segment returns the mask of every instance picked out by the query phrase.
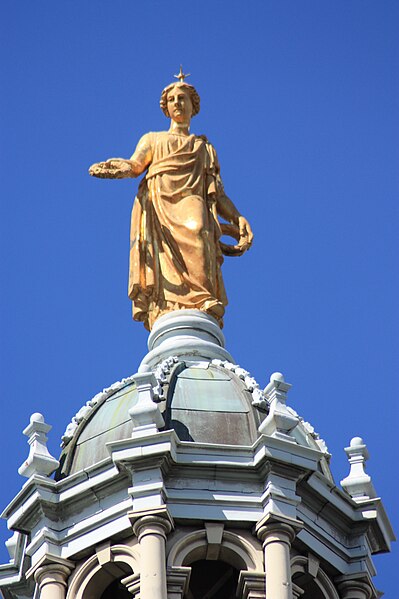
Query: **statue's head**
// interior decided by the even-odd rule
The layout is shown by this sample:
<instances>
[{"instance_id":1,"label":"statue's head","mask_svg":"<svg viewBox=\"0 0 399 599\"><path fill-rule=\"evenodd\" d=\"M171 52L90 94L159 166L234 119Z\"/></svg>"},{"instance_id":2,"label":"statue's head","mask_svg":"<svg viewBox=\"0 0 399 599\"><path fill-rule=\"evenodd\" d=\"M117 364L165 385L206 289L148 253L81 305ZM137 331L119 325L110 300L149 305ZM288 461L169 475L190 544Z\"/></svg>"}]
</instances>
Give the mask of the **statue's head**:
<instances>
[{"instance_id":1,"label":"statue's head","mask_svg":"<svg viewBox=\"0 0 399 599\"><path fill-rule=\"evenodd\" d=\"M180 82L173 83L167 86L162 92L160 102L160 106L163 112L168 118L172 118L169 113L168 104L169 99L175 94L183 93L184 95L188 96L192 106L191 117L199 113L200 109L200 98L195 88L191 85L183 81L178 81Z\"/></svg>"}]
</instances>

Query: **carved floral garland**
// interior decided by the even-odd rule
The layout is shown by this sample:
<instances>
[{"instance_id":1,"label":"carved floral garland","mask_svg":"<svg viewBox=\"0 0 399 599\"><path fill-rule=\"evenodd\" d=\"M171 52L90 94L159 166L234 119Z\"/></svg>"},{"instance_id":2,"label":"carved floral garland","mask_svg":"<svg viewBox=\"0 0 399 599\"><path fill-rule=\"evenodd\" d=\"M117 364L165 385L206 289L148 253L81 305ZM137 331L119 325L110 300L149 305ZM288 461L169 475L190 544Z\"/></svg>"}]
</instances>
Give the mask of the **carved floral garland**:
<instances>
[{"instance_id":1,"label":"carved floral garland","mask_svg":"<svg viewBox=\"0 0 399 599\"><path fill-rule=\"evenodd\" d=\"M264 392L261 389L254 377L252 377L248 371L236 364L218 359L213 359L211 363L217 366L222 367L236 374L244 383L247 390L251 393L253 398L252 405L259 410L267 412L269 411L269 403Z\"/></svg>"},{"instance_id":2,"label":"carved floral garland","mask_svg":"<svg viewBox=\"0 0 399 599\"><path fill-rule=\"evenodd\" d=\"M73 437L80 423L88 417L98 405L123 388L134 382L134 375L132 375L112 384L111 386L98 393L83 406L72 419L71 423L67 427L62 437L61 448L66 447ZM252 405L257 409L263 412L269 412L269 403L264 392L255 379L248 371L236 364L218 359L214 359L209 363L215 366L221 367L232 372L242 380L247 390L251 393L253 398ZM153 400L158 403L165 400L164 387L169 381L169 376L173 368L179 361L178 356L172 356L167 358L156 367L154 374L157 383L153 389ZM327 454L328 450L326 444L315 431L312 425L299 416L291 407L287 407L293 414L298 417L305 430L316 442L322 452Z\"/></svg>"}]
</instances>

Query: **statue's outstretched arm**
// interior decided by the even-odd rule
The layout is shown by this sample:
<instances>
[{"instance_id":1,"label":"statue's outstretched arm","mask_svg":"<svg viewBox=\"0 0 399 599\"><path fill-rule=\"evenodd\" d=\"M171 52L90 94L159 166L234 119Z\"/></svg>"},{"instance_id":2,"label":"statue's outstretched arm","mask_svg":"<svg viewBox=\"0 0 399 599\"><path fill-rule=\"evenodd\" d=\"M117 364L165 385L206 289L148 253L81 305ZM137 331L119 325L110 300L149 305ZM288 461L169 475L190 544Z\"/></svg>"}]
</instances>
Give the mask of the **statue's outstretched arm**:
<instances>
[{"instance_id":1,"label":"statue's outstretched arm","mask_svg":"<svg viewBox=\"0 0 399 599\"><path fill-rule=\"evenodd\" d=\"M148 134L141 138L134 153L130 159L118 158L111 158L106 161L93 164L89 170L90 175L101 178L114 178L118 179L125 178L135 178L142 174L146 169L152 160L152 156L150 140Z\"/></svg>"}]
</instances>

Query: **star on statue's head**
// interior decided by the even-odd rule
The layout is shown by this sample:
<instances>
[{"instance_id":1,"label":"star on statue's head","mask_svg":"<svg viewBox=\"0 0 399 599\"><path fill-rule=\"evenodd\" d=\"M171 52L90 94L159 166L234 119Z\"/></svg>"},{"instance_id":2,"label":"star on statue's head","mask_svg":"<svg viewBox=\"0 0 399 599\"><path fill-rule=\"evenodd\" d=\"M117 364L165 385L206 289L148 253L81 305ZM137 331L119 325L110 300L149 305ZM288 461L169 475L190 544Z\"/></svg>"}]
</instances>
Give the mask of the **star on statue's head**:
<instances>
[{"instance_id":1,"label":"star on statue's head","mask_svg":"<svg viewBox=\"0 0 399 599\"><path fill-rule=\"evenodd\" d=\"M173 76L180 81L178 82L184 82L185 78L186 78L191 75L189 74L191 73L185 74L184 73L182 69L182 65L180 65L180 70L179 74Z\"/></svg>"}]
</instances>

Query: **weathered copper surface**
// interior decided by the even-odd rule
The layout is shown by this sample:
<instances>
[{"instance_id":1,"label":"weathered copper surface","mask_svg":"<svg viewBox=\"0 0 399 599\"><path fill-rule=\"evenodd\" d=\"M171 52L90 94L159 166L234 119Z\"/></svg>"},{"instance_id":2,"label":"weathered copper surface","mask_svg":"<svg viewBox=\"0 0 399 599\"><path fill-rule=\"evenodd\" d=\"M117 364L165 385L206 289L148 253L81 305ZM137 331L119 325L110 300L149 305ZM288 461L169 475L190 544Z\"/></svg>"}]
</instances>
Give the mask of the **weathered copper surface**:
<instances>
[{"instance_id":1,"label":"weathered copper surface","mask_svg":"<svg viewBox=\"0 0 399 599\"><path fill-rule=\"evenodd\" d=\"M106 443L116 440L130 437L132 432L132 422L127 411L137 403L138 396L135 384L131 384L108 398L93 414L90 419L82 422L74 440L66 447L61 456L61 466L57 476L59 478L66 474L72 474L101 461L109 456Z\"/></svg>"},{"instance_id":2,"label":"weathered copper surface","mask_svg":"<svg viewBox=\"0 0 399 599\"><path fill-rule=\"evenodd\" d=\"M233 374L215 367L202 368L190 367L177 374L176 381L171 383L167 410L165 416L166 428L175 428L180 440L233 445L251 445L257 439L257 427L256 414L251 405L252 399L250 393L245 389L241 380Z\"/></svg>"},{"instance_id":3,"label":"weathered copper surface","mask_svg":"<svg viewBox=\"0 0 399 599\"><path fill-rule=\"evenodd\" d=\"M184 362L171 377L166 387L166 398L160 405L165 421L165 429L174 429L181 440L207 443L250 446L256 440L260 417L258 411L252 408L252 397L241 379L231 371L212 365L193 365L185 367ZM132 433L133 424L129 416L129 409L135 405L139 396L133 382L97 406L88 420L82 421L72 440L66 447L61 456L61 466L57 474L57 478L80 471L97 463L109 456L106 443L129 438Z\"/></svg>"}]
</instances>

